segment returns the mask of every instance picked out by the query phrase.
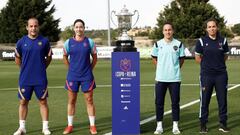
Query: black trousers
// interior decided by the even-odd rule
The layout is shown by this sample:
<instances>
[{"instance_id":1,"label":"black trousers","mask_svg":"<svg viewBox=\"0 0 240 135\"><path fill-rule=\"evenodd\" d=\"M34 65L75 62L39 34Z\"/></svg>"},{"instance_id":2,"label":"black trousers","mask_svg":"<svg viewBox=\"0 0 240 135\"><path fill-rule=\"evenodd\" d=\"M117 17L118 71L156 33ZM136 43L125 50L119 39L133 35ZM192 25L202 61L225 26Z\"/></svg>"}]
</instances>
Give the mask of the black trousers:
<instances>
[{"instance_id":1,"label":"black trousers","mask_svg":"<svg viewBox=\"0 0 240 135\"><path fill-rule=\"evenodd\" d=\"M209 108L209 106L213 90L213 88L215 88L217 100L218 102L219 118L219 122L225 124L226 124L227 118L227 91L228 77L227 73L221 73L223 74L213 75L201 75L200 78L200 89L201 87L200 94L200 107L199 118L201 123L204 124L208 122Z\"/></svg>"},{"instance_id":2,"label":"black trousers","mask_svg":"<svg viewBox=\"0 0 240 135\"><path fill-rule=\"evenodd\" d=\"M180 97L180 82L156 82L155 87L155 96L156 114L156 119L157 121L161 121L163 120L164 108L165 97L167 89L169 89L170 97L171 95L172 109L172 120L175 121L179 121L180 105L179 107Z\"/></svg>"}]
</instances>

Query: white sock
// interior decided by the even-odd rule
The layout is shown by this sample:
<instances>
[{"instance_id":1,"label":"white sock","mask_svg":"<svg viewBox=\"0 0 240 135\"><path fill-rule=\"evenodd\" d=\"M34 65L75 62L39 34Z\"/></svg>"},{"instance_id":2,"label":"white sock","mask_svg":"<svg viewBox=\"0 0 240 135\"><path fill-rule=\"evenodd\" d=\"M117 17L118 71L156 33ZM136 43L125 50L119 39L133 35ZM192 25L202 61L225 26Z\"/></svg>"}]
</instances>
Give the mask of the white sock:
<instances>
[{"instance_id":1,"label":"white sock","mask_svg":"<svg viewBox=\"0 0 240 135\"><path fill-rule=\"evenodd\" d=\"M95 116L89 116L89 118L90 126L94 126L95 124Z\"/></svg>"},{"instance_id":2,"label":"white sock","mask_svg":"<svg viewBox=\"0 0 240 135\"><path fill-rule=\"evenodd\" d=\"M157 124L157 129L156 130L164 129L162 127L162 121L158 121Z\"/></svg>"},{"instance_id":3,"label":"white sock","mask_svg":"<svg viewBox=\"0 0 240 135\"><path fill-rule=\"evenodd\" d=\"M43 128L42 129L44 130L49 128L48 125L48 121L42 121Z\"/></svg>"},{"instance_id":4,"label":"white sock","mask_svg":"<svg viewBox=\"0 0 240 135\"><path fill-rule=\"evenodd\" d=\"M178 128L178 121L173 121L173 128Z\"/></svg>"},{"instance_id":5,"label":"white sock","mask_svg":"<svg viewBox=\"0 0 240 135\"><path fill-rule=\"evenodd\" d=\"M68 126L73 126L73 117L75 116L72 116L68 115Z\"/></svg>"},{"instance_id":6,"label":"white sock","mask_svg":"<svg viewBox=\"0 0 240 135\"><path fill-rule=\"evenodd\" d=\"M27 121L23 120L19 120L19 128L24 129L25 129L25 122Z\"/></svg>"}]
</instances>

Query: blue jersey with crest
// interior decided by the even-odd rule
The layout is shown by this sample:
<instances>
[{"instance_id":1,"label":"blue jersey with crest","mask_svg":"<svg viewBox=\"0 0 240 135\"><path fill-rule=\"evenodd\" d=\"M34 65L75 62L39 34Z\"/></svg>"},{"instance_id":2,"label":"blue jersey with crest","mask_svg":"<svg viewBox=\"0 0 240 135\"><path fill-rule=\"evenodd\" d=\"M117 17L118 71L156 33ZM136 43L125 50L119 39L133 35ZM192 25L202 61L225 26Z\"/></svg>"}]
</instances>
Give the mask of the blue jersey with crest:
<instances>
[{"instance_id":1,"label":"blue jersey with crest","mask_svg":"<svg viewBox=\"0 0 240 135\"><path fill-rule=\"evenodd\" d=\"M73 38L68 39L64 44L64 55L70 56L69 57L69 68L67 76L67 80L72 81L90 81L94 79L91 66L91 60L90 55L92 54L96 54L96 47L92 39L86 37L81 41L77 41Z\"/></svg>"},{"instance_id":2,"label":"blue jersey with crest","mask_svg":"<svg viewBox=\"0 0 240 135\"><path fill-rule=\"evenodd\" d=\"M31 39L26 35L27 36L23 36L20 40L19 39L16 45L16 51L15 49L16 57L22 58L21 59L21 65L19 81L19 85L22 86L45 85L47 84L46 65L46 56L51 56L52 54L50 46L48 39L44 38L44 37L39 35L36 39Z\"/></svg>"},{"instance_id":3,"label":"blue jersey with crest","mask_svg":"<svg viewBox=\"0 0 240 135\"><path fill-rule=\"evenodd\" d=\"M211 39L208 35L204 37L199 39L196 44L195 53L197 55L198 55L202 56L201 65L201 73L202 75L209 74L214 74L225 73L226 71L226 67L224 57L224 55L228 54L229 52L228 44L226 38L224 38L218 35L215 40Z\"/></svg>"}]
</instances>

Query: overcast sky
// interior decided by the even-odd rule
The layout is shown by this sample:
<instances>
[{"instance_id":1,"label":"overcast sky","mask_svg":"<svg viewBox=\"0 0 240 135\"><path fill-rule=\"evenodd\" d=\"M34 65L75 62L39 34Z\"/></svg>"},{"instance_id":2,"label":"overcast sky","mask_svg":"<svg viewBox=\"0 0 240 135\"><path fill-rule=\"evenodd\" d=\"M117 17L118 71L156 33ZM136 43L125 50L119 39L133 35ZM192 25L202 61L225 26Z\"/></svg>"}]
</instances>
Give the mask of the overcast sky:
<instances>
[{"instance_id":1,"label":"overcast sky","mask_svg":"<svg viewBox=\"0 0 240 135\"><path fill-rule=\"evenodd\" d=\"M72 25L75 19L80 18L84 20L88 29L107 29L108 25L107 11L107 4L108 0L53 0L52 4L55 4L56 10L54 14L55 19L60 17L61 21L59 24L61 29L67 26ZM156 23L156 19L159 15L157 14L162 10L164 6L168 5L172 0L110 0L110 11L114 10L119 13L125 4L129 11L133 13L134 10L138 10L140 15L139 20L136 26L140 27L149 26L155 27ZM222 17L223 15L227 21L227 24L233 24L240 23L240 9L239 4L240 6L240 0L210 0L210 3L216 7ZM6 6L7 0L0 0L0 9L5 6ZM132 21L136 21L136 16L134 16ZM115 29L115 27L111 22L111 27ZM116 22L116 18L114 15L113 18Z\"/></svg>"}]
</instances>

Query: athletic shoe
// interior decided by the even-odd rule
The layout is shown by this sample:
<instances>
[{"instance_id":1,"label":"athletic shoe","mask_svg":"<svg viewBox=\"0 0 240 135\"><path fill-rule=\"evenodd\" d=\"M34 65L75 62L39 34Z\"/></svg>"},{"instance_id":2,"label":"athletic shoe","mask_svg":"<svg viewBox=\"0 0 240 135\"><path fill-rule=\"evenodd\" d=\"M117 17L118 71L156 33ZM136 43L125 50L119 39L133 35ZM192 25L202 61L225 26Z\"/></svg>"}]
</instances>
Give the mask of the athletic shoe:
<instances>
[{"instance_id":1,"label":"athletic shoe","mask_svg":"<svg viewBox=\"0 0 240 135\"><path fill-rule=\"evenodd\" d=\"M198 133L204 134L202 133L207 133L208 132L208 128L207 130L206 124L201 124L200 128L200 132Z\"/></svg>"},{"instance_id":2,"label":"athletic shoe","mask_svg":"<svg viewBox=\"0 0 240 135\"><path fill-rule=\"evenodd\" d=\"M20 128L12 135L22 135L26 134L26 129L24 128Z\"/></svg>"},{"instance_id":3,"label":"athletic shoe","mask_svg":"<svg viewBox=\"0 0 240 135\"><path fill-rule=\"evenodd\" d=\"M175 135L180 134L181 133L178 127L174 127L172 130L172 133Z\"/></svg>"},{"instance_id":4,"label":"athletic shoe","mask_svg":"<svg viewBox=\"0 0 240 135\"><path fill-rule=\"evenodd\" d=\"M48 128L44 129L43 128L42 133L45 135L50 135L51 133Z\"/></svg>"},{"instance_id":5,"label":"athletic shoe","mask_svg":"<svg viewBox=\"0 0 240 135\"><path fill-rule=\"evenodd\" d=\"M97 131L96 126L90 126L90 130L89 130L92 135L98 134L97 133Z\"/></svg>"},{"instance_id":6,"label":"athletic shoe","mask_svg":"<svg viewBox=\"0 0 240 135\"><path fill-rule=\"evenodd\" d=\"M159 135L163 133L163 128L161 127L157 127L154 133L155 135Z\"/></svg>"},{"instance_id":7,"label":"athletic shoe","mask_svg":"<svg viewBox=\"0 0 240 135\"><path fill-rule=\"evenodd\" d=\"M63 134L67 134L72 133L73 129L73 126L67 126L64 130Z\"/></svg>"},{"instance_id":8,"label":"athletic shoe","mask_svg":"<svg viewBox=\"0 0 240 135\"><path fill-rule=\"evenodd\" d=\"M219 129L219 131L226 133L231 131L230 130L227 126L228 125L224 124L221 123Z\"/></svg>"}]
</instances>

